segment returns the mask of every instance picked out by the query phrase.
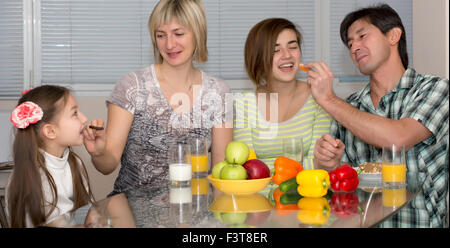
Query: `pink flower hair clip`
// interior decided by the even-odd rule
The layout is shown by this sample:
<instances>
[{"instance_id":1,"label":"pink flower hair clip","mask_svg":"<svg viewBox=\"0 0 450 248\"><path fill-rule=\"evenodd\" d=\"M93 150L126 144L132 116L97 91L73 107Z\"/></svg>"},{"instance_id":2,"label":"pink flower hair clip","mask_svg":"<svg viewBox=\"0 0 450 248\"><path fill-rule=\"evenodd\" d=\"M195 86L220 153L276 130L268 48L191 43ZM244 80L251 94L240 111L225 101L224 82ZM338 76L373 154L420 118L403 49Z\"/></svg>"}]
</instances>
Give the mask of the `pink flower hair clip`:
<instances>
[{"instance_id":1,"label":"pink flower hair clip","mask_svg":"<svg viewBox=\"0 0 450 248\"><path fill-rule=\"evenodd\" d=\"M11 115L11 121L12 123L16 128L23 129L27 128L30 124L32 124L36 123L41 120L43 116L43 112L41 108L36 104L30 101L27 101L17 106L13 111Z\"/></svg>"},{"instance_id":2,"label":"pink flower hair clip","mask_svg":"<svg viewBox=\"0 0 450 248\"><path fill-rule=\"evenodd\" d=\"M28 88L30 89L23 90L21 93L22 97L24 95L33 89L34 88Z\"/></svg>"}]
</instances>

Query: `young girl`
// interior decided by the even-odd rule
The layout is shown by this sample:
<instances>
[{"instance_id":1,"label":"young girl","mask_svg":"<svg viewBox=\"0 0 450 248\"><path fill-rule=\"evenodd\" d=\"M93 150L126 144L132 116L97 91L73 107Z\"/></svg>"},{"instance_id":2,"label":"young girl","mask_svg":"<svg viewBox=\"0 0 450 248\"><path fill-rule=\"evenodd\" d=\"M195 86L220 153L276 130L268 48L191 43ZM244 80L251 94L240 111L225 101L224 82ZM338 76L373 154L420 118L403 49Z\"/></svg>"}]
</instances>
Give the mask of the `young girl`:
<instances>
[{"instance_id":1,"label":"young girl","mask_svg":"<svg viewBox=\"0 0 450 248\"><path fill-rule=\"evenodd\" d=\"M56 86L45 85L33 89L23 94L11 116L11 121L16 128L15 138L13 148L14 169L6 190L7 202L7 210L11 227L30 227L48 224L57 217L93 202L93 196L90 188L87 171L81 159L71 150L70 146L83 145L83 131L86 127L87 117L79 111L76 101L67 88Z\"/></svg>"}]
</instances>

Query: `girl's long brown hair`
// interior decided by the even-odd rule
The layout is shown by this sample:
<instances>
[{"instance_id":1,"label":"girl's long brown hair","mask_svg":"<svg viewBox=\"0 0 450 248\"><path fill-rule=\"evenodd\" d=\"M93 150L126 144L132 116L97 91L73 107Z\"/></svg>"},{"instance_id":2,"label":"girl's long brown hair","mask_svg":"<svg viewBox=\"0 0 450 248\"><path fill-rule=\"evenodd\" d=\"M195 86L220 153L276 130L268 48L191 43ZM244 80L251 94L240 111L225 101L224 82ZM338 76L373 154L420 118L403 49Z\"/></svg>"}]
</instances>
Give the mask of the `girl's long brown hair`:
<instances>
[{"instance_id":1,"label":"girl's long brown hair","mask_svg":"<svg viewBox=\"0 0 450 248\"><path fill-rule=\"evenodd\" d=\"M58 86L45 85L33 89L25 94L19 100L18 105L26 101L32 101L41 107L44 114L42 119L35 124L32 124L24 129L16 129L13 147L13 158L14 162L13 171L8 189L8 204L9 220L11 227L26 227L26 220L28 214L33 225L36 226L44 224L50 215L55 210L58 200L58 192L53 178L46 167L44 157L38 149L43 146L43 142L39 135L40 128L46 123L54 122L59 113L66 104L70 91L66 88ZM73 181L74 205L72 211L95 200L90 189L88 174L84 164L74 152L70 149L68 161L70 166ZM42 188L41 171L42 171L49 184L52 191L53 198L53 202L45 202L44 193ZM49 211L44 208L48 204L52 205ZM88 190L84 187L86 182Z\"/></svg>"}]
</instances>

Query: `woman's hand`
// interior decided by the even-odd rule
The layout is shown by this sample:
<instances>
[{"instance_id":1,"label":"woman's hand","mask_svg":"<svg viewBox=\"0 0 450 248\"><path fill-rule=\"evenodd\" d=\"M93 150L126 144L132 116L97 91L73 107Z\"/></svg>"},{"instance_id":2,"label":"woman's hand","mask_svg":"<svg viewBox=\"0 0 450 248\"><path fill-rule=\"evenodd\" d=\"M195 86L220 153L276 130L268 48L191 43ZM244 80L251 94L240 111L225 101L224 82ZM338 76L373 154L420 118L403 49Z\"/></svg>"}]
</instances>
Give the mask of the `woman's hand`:
<instances>
[{"instance_id":1,"label":"woman's hand","mask_svg":"<svg viewBox=\"0 0 450 248\"><path fill-rule=\"evenodd\" d=\"M100 119L92 120L90 124L85 127L83 131L84 140L84 144L86 149L89 153L91 156L95 156L103 154L105 150L106 146L106 136L104 126L104 121L102 118L98 118ZM99 129L102 128L101 130Z\"/></svg>"}]
</instances>

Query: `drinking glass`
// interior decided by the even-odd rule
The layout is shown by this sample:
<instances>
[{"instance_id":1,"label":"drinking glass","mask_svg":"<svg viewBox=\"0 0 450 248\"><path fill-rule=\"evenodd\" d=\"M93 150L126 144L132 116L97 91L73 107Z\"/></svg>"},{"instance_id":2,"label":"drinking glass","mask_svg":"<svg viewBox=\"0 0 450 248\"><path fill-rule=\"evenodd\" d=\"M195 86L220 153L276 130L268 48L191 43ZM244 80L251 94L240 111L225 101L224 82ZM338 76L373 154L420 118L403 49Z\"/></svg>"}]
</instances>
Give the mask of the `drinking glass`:
<instances>
[{"instance_id":1,"label":"drinking glass","mask_svg":"<svg viewBox=\"0 0 450 248\"><path fill-rule=\"evenodd\" d=\"M403 205L406 201L406 189L403 185L403 187L393 188L383 188L382 191L382 202L384 207L398 207Z\"/></svg>"},{"instance_id":2,"label":"drinking glass","mask_svg":"<svg viewBox=\"0 0 450 248\"><path fill-rule=\"evenodd\" d=\"M208 199L209 187L209 183L206 177L193 177L191 182L193 207L195 213L203 212L208 210Z\"/></svg>"},{"instance_id":3,"label":"drinking glass","mask_svg":"<svg viewBox=\"0 0 450 248\"><path fill-rule=\"evenodd\" d=\"M192 191L191 186L171 185L169 195L169 216L171 220L175 226L181 224L190 222L192 218Z\"/></svg>"},{"instance_id":4,"label":"drinking glass","mask_svg":"<svg viewBox=\"0 0 450 248\"><path fill-rule=\"evenodd\" d=\"M208 152L208 142L206 138L201 137L199 138L195 138L191 139L190 143L191 147L191 156L192 172L195 177L203 177L207 176L209 167Z\"/></svg>"},{"instance_id":5,"label":"drinking glass","mask_svg":"<svg viewBox=\"0 0 450 248\"><path fill-rule=\"evenodd\" d=\"M294 160L303 164L303 139L300 137L292 137L290 138L284 138L282 141L283 152L283 156Z\"/></svg>"},{"instance_id":6,"label":"drinking glass","mask_svg":"<svg viewBox=\"0 0 450 248\"><path fill-rule=\"evenodd\" d=\"M177 143L170 146L169 145L168 154L169 174L169 178L172 185L189 185L192 177L192 169L190 157L191 156L190 149L190 145L182 143Z\"/></svg>"},{"instance_id":7,"label":"drinking glass","mask_svg":"<svg viewBox=\"0 0 450 248\"><path fill-rule=\"evenodd\" d=\"M382 148L382 181L384 187L393 187L404 186L406 183L406 171L405 146L392 145L390 146Z\"/></svg>"}]
</instances>

